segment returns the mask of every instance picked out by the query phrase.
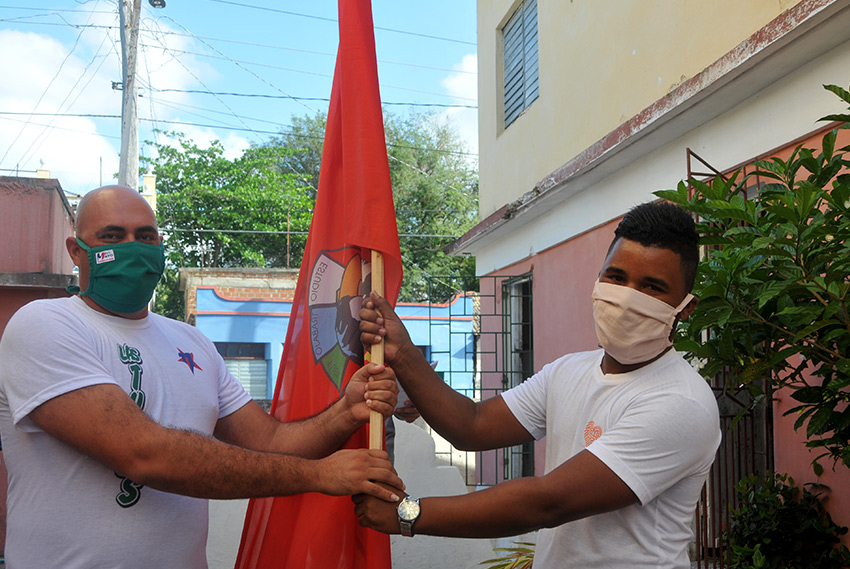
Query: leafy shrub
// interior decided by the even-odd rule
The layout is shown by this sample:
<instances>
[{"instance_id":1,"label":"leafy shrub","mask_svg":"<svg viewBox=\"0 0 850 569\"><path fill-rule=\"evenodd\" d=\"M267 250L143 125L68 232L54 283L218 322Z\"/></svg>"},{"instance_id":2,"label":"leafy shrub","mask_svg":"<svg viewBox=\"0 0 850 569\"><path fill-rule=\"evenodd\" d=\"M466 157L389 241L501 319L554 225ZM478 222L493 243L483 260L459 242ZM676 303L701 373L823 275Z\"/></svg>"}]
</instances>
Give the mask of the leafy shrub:
<instances>
[{"instance_id":1,"label":"leafy shrub","mask_svg":"<svg viewBox=\"0 0 850 569\"><path fill-rule=\"evenodd\" d=\"M520 547L500 548L493 549L496 552L503 552L508 553L501 557L487 560L480 563L480 565L489 565L489 569L532 569L534 554L534 549L535 544L524 542L513 542Z\"/></svg>"},{"instance_id":2,"label":"leafy shrub","mask_svg":"<svg viewBox=\"0 0 850 569\"><path fill-rule=\"evenodd\" d=\"M756 404L772 397L772 391L787 386L798 405L787 413L797 415L795 429L806 428L807 446L821 450L812 463L817 475L824 469L817 460L826 457L850 467L850 266L850 147L836 148L837 129L824 136L820 151L798 147L787 160L776 158L755 162L755 171L739 180L740 172L727 179L718 176L712 181L689 180L690 187L682 181L676 190L663 190L655 193L699 216L698 228L702 236L701 243L712 248L701 263L694 293L701 301L690 318L683 323L676 347L701 363L701 373L708 378L728 370L730 386L747 388ZM826 88L850 104L850 91L829 84ZM850 115L831 115L822 119L850 121ZM759 187L754 184L759 180L768 182Z\"/></svg>"},{"instance_id":3,"label":"leafy shrub","mask_svg":"<svg viewBox=\"0 0 850 569\"><path fill-rule=\"evenodd\" d=\"M850 565L850 553L846 546L839 545L840 537L847 533L848 529L835 524L821 503L820 494L795 486L793 479L786 475L777 474L760 477L754 476L742 479L735 488L741 504L733 513L727 538L731 546L730 569L839 569Z\"/></svg>"}]
</instances>

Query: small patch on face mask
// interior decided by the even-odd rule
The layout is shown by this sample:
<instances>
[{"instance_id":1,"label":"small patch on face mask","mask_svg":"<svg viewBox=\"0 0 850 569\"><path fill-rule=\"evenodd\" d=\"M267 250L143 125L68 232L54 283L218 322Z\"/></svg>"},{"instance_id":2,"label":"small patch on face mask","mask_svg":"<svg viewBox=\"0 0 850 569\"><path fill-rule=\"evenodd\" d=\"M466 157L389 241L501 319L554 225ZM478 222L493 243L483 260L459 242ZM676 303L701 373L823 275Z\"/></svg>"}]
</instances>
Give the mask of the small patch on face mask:
<instances>
[{"instance_id":1,"label":"small patch on face mask","mask_svg":"<svg viewBox=\"0 0 850 569\"><path fill-rule=\"evenodd\" d=\"M115 260L114 253L112 249L98 252L96 252L95 255L96 264L100 264L113 261Z\"/></svg>"}]
</instances>

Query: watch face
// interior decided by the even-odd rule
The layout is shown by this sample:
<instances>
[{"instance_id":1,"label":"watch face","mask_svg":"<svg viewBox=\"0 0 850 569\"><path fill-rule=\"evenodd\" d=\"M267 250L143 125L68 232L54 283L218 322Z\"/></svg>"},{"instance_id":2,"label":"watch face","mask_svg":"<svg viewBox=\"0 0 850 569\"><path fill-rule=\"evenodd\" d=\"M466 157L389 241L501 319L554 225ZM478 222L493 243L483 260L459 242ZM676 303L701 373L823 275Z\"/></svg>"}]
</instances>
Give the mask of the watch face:
<instances>
[{"instance_id":1,"label":"watch face","mask_svg":"<svg viewBox=\"0 0 850 569\"><path fill-rule=\"evenodd\" d=\"M420 512L420 505L416 501L405 499L398 505L398 514L404 521L411 521L416 519Z\"/></svg>"}]
</instances>

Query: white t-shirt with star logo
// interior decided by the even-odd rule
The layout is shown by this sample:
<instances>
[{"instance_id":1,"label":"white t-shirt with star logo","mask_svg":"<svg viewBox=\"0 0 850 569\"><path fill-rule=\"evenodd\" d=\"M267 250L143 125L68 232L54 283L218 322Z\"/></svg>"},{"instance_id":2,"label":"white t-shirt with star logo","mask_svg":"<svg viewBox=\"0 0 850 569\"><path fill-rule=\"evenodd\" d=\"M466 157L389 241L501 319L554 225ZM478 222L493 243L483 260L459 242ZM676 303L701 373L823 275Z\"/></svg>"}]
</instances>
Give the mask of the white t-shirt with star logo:
<instances>
[{"instance_id":1,"label":"white t-shirt with star logo","mask_svg":"<svg viewBox=\"0 0 850 569\"><path fill-rule=\"evenodd\" d=\"M154 490L134 483L40 430L29 418L29 413L44 402L68 392L96 384L118 384L147 415L162 425L211 435L218 419L234 412L250 401L250 397L228 371L212 343L194 327L153 314L137 321L99 313L76 297L36 301L21 308L11 319L0 342L0 428L9 477L8 520L6 558L17 567L116 568L178 567L190 569L206 568L207 501Z\"/></svg>"}]
</instances>

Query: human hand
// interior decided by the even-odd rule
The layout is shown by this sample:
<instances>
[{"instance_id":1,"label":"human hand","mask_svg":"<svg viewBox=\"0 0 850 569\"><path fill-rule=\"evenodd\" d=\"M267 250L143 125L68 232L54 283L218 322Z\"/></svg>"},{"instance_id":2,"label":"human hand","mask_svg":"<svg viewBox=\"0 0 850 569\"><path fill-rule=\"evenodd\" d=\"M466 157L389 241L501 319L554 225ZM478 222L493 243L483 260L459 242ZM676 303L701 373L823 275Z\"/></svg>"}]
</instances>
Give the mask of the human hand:
<instances>
[{"instance_id":1,"label":"human hand","mask_svg":"<svg viewBox=\"0 0 850 569\"><path fill-rule=\"evenodd\" d=\"M412 350L419 353L413 345L405 328L388 301L373 291L369 297L365 297L359 314L360 318L361 341L367 349L372 345L384 341L384 357L386 362L391 363L395 360L400 351Z\"/></svg>"},{"instance_id":2,"label":"human hand","mask_svg":"<svg viewBox=\"0 0 850 569\"><path fill-rule=\"evenodd\" d=\"M399 495L404 485L389 460L386 451L374 449L345 449L336 452L317 462L319 470L317 477L318 491L333 496L364 494L386 502L395 503L400 500Z\"/></svg>"},{"instance_id":3,"label":"human hand","mask_svg":"<svg viewBox=\"0 0 850 569\"><path fill-rule=\"evenodd\" d=\"M399 503L407 494L399 491L400 499L393 503L377 499L371 496L362 494L354 495L351 498L355 505L355 512L358 518L358 523L362 526L388 534L400 534L400 528L397 509Z\"/></svg>"},{"instance_id":4,"label":"human hand","mask_svg":"<svg viewBox=\"0 0 850 569\"><path fill-rule=\"evenodd\" d=\"M370 418L370 411L379 412L385 420L392 415L396 405L399 389L394 372L389 367L370 363L363 366L351 377L345 389L344 400L348 406L354 420L361 424L367 422Z\"/></svg>"},{"instance_id":5,"label":"human hand","mask_svg":"<svg viewBox=\"0 0 850 569\"><path fill-rule=\"evenodd\" d=\"M395 409L394 416L409 423L414 421L421 416L420 414L410 400L406 400L404 406L398 407Z\"/></svg>"}]
</instances>

